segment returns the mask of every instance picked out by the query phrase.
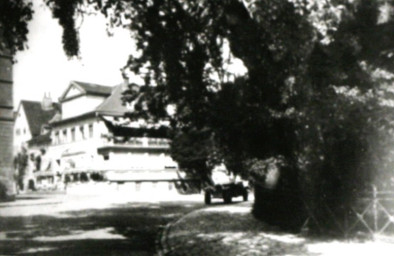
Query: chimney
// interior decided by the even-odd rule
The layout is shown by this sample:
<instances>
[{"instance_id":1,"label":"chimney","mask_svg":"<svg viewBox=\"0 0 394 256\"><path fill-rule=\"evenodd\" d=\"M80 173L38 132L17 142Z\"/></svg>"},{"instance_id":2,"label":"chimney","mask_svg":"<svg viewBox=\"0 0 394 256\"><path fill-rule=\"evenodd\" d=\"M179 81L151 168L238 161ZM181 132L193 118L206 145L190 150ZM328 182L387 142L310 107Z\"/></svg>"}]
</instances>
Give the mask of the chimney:
<instances>
[{"instance_id":1,"label":"chimney","mask_svg":"<svg viewBox=\"0 0 394 256\"><path fill-rule=\"evenodd\" d=\"M43 99L41 103L41 106L44 111L48 111L53 110L53 104L49 91L47 95L47 93L44 93L44 95Z\"/></svg>"}]
</instances>

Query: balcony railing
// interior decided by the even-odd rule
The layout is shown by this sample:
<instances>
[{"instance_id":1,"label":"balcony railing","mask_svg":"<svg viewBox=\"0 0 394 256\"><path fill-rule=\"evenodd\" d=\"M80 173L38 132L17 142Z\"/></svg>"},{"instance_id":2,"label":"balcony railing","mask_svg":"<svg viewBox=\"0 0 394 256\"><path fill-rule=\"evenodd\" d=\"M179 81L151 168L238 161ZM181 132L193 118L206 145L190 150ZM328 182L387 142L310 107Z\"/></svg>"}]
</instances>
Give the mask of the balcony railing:
<instances>
[{"instance_id":1,"label":"balcony railing","mask_svg":"<svg viewBox=\"0 0 394 256\"><path fill-rule=\"evenodd\" d=\"M121 146L136 147L157 148L169 148L169 140L167 139L159 138L137 137L117 137L105 135L102 138L103 146Z\"/></svg>"}]
</instances>

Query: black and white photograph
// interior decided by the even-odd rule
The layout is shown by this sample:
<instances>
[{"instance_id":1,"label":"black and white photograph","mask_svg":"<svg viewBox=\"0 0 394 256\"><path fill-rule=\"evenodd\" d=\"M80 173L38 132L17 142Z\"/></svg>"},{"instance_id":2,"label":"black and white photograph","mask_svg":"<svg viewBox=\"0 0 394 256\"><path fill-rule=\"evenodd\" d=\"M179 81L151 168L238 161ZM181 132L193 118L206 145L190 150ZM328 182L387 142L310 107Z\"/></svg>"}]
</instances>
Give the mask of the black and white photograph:
<instances>
[{"instance_id":1,"label":"black and white photograph","mask_svg":"<svg viewBox=\"0 0 394 256\"><path fill-rule=\"evenodd\" d=\"M65 256L73 255L190 256L371 256L394 256L394 0L0 0L0 255Z\"/></svg>"}]
</instances>

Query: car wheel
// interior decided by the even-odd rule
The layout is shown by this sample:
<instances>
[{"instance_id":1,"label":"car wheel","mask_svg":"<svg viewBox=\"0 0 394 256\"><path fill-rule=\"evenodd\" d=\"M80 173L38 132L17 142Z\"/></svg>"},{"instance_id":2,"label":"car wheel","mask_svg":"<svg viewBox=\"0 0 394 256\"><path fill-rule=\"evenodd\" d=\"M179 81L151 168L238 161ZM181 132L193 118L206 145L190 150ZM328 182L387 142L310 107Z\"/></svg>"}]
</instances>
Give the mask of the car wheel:
<instances>
[{"instance_id":1,"label":"car wheel","mask_svg":"<svg viewBox=\"0 0 394 256\"><path fill-rule=\"evenodd\" d=\"M209 192L205 192L204 199L205 204L207 205L211 204L211 193Z\"/></svg>"},{"instance_id":2,"label":"car wheel","mask_svg":"<svg viewBox=\"0 0 394 256\"><path fill-rule=\"evenodd\" d=\"M224 203L228 204L232 202L232 197L230 193L224 193L223 195Z\"/></svg>"},{"instance_id":3,"label":"car wheel","mask_svg":"<svg viewBox=\"0 0 394 256\"><path fill-rule=\"evenodd\" d=\"M248 201L248 191L246 190L244 190L243 195L243 201Z\"/></svg>"}]
</instances>

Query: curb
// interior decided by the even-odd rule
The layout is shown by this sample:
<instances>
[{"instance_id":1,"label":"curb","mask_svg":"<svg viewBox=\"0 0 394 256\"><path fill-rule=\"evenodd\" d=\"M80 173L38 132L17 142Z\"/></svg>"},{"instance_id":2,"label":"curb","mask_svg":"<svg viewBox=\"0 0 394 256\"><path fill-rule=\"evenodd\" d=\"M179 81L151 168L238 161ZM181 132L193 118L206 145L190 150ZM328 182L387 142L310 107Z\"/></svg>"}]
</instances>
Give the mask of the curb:
<instances>
[{"instance_id":1,"label":"curb","mask_svg":"<svg viewBox=\"0 0 394 256\"><path fill-rule=\"evenodd\" d=\"M172 250L169 245L168 242L168 235L173 224L182 218L183 218L183 216L177 220L174 221L169 223L163 227L162 228L157 237L156 240L155 245L156 243L156 248L157 256L167 256Z\"/></svg>"},{"instance_id":2,"label":"curb","mask_svg":"<svg viewBox=\"0 0 394 256\"><path fill-rule=\"evenodd\" d=\"M155 243L156 251L156 255L159 256L167 256L171 255L172 252L176 249L169 245L168 238L168 236L171 230L172 226L178 222L179 221L196 212L202 211L205 209L211 208L209 207L201 207L203 208L196 209L184 214L179 218L175 220L170 222L164 226L160 227L161 229L157 236ZM229 205L227 205L221 205L217 207L225 207ZM246 202L241 202L240 205L242 205L246 204Z\"/></svg>"},{"instance_id":3,"label":"curb","mask_svg":"<svg viewBox=\"0 0 394 256\"><path fill-rule=\"evenodd\" d=\"M191 211L186 213L177 219L172 221L161 227L161 231L159 232L155 242L157 256L169 256L172 251L173 253L174 249L174 248L171 247L168 242L168 236L173 225L177 223L177 222L195 212L200 211L206 208L202 207Z\"/></svg>"},{"instance_id":4,"label":"curb","mask_svg":"<svg viewBox=\"0 0 394 256\"><path fill-rule=\"evenodd\" d=\"M155 243L156 251L156 255L159 256L166 256L171 255L169 254L175 250L171 247L168 242L168 236L173 225L182 219L191 214L195 212L200 211L206 208L207 207L202 207L197 209L196 209L186 213L177 219L172 221L161 227L161 230L158 234Z\"/></svg>"}]
</instances>

